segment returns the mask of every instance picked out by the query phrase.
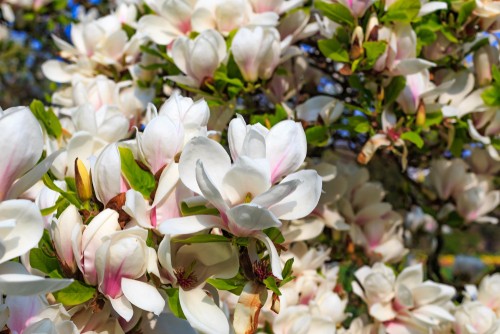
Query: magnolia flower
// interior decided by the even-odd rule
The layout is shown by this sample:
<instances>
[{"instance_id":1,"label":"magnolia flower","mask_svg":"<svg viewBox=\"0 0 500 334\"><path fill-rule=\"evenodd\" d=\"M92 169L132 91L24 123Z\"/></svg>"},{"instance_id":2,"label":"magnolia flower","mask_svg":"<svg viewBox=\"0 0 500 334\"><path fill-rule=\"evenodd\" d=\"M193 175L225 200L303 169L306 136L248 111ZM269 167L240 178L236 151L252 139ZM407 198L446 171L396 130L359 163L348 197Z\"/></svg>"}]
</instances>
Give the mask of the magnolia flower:
<instances>
[{"instance_id":1,"label":"magnolia flower","mask_svg":"<svg viewBox=\"0 0 500 334\"><path fill-rule=\"evenodd\" d=\"M325 124L329 125L337 120L341 116L344 109L344 104L340 101L331 97L327 96L319 95L311 98L296 107L297 117L298 118L304 121L311 122L315 123L318 119L320 117Z\"/></svg>"},{"instance_id":2,"label":"magnolia flower","mask_svg":"<svg viewBox=\"0 0 500 334\"><path fill-rule=\"evenodd\" d=\"M405 268L397 278L391 268L377 262L372 268L365 266L356 271L355 275L357 279L353 284L353 291L368 304L370 315L379 321L383 322L388 334L404 333L405 326L410 328L413 333L427 333L431 329L455 320L449 310L452 305L450 300L456 292L453 287L428 281L423 282L423 270L420 264Z\"/></svg>"},{"instance_id":3,"label":"magnolia flower","mask_svg":"<svg viewBox=\"0 0 500 334\"><path fill-rule=\"evenodd\" d=\"M484 305L488 307L496 313L497 317L500 317L500 273L496 273L494 274L485 276L481 281L479 285L479 289L474 297Z\"/></svg>"},{"instance_id":4,"label":"magnolia flower","mask_svg":"<svg viewBox=\"0 0 500 334\"><path fill-rule=\"evenodd\" d=\"M387 41L387 47L385 51L377 60L374 66L375 70L380 72L385 71L392 75L407 75L419 72L434 65L434 64L428 61L418 58L416 53L417 37L410 24L397 24L391 28L384 26L378 30L378 41Z\"/></svg>"},{"instance_id":5,"label":"magnolia flower","mask_svg":"<svg viewBox=\"0 0 500 334\"><path fill-rule=\"evenodd\" d=\"M442 112L444 117L456 117L460 118L472 112L479 111L483 111L486 109L483 101L481 95L484 89L480 89L474 90L474 79L473 74L467 71L462 71L457 73L452 73L443 81L450 80L454 80L454 83L450 86L448 90L440 95L438 101L442 106Z\"/></svg>"},{"instance_id":6,"label":"magnolia flower","mask_svg":"<svg viewBox=\"0 0 500 334\"><path fill-rule=\"evenodd\" d=\"M492 191L489 181L476 176L475 174L469 173L462 181L459 191L455 196L456 199L457 211L464 219L466 223L473 222L482 222L497 223L498 219L494 217L485 216L499 206L500 202L500 191L498 190Z\"/></svg>"},{"instance_id":7,"label":"magnolia flower","mask_svg":"<svg viewBox=\"0 0 500 334\"><path fill-rule=\"evenodd\" d=\"M193 40L191 40L187 37L178 38L174 43L172 49L172 57L174 62L179 69L188 76L169 76L168 78L174 81L194 87L199 87L203 84L205 80L213 78L215 72L226 57L226 45L223 37L219 32L210 29L204 31Z\"/></svg>"},{"instance_id":8,"label":"magnolia flower","mask_svg":"<svg viewBox=\"0 0 500 334\"><path fill-rule=\"evenodd\" d=\"M196 11L194 7L196 1L180 0L154 0L148 2L149 7L153 9L158 15L146 15L142 16L138 23L138 30L144 34L157 44L162 45L168 45L177 38L181 36L188 35L191 30L202 31L194 28L199 20L202 25L208 15L203 11Z\"/></svg>"},{"instance_id":9,"label":"magnolia flower","mask_svg":"<svg viewBox=\"0 0 500 334\"><path fill-rule=\"evenodd\" d=\"M270 78L279 62L281 49L280 44L280 37L278 31L273 28L267 28L257 27L253 29L247 28L240 28L232 40L231 49L234 59L246 81L254 82L259 79L265 80Z\"/></svg>"},{"instance_id":10,"label":"magnolia flower","mask_svg":"<svg viewBox=\"0 0 500 334\"><path fill-rule=\"evenodd\" d=\"M255 127L250 127L248 132L243 119L234 119L230 128L228 136L234 163L221 145L205 137L195 137L185 146L179 162L180 177L183 183L194 192L202 194L220 213L220 217L207 215L191 216L164 221L159 228L160 232L167 234L188 234L219 227L237 236L251 236L263 241L270 253L273 274L277 277L281 277L280 264L275 247L261 230L271 227L279 227L282 223L277 219L294 219L301 218L311 212L318 202L321 186L321 180L315 171L306 170L293 173L304 159L306 147L295 143L305 143L305 135L302 128L293 121L284 121L277 124L264 137ZM272 184L288 174L278 185L272 188Z\"/></svg>"},{"instance_id":11,"label":"magnolia flower","mask_svg":"<svg viewBox=\"0 0 500 334\"><path fill-rule=\"evenodd\" d=\"M454 328L456 333L473 334L494 334L500 332L500 321L492 310L480 302L465 302L457 308L454 314L456 321Z\"/></svg>"},{"instance_id":12,"label":"magnolia flower","mask_svg":"<svg viewBox=\"0 0 500 334\"><path fill-rule=\"evenodd\" d=\"M253 11L252 6L248 0L202 0L198 2L200 12L204 13L205 18L202 25L205 29L212 28L216 29L224 35L226 36L232 31L239 28L247 26L264 26L269 27L276 26L278 22L279 16L277 13L271 11L256 13Z\"/></svg>"},{"instance_id":13,"label":"magnolia flower","mask_svg":"<svg viewBox=\"0 0 500 334\"><path fill-rule=\"evenodd\" d=\"M239 269L238 249L228 243L215 243L210 245L201 243L186 244L172 240L169 236L165 236L158 249L158 259L163 268L167 271L168 280L179 287L179 297L182 309L187 319L194 328L207 333L229 333L229 324L223 312L212 299L208 297L202 288L205 281L210 277L226 279L234 277Z\"/></svg>"},{"instance_id":14,"label":"magnolia flower","mask_svg":"<svg viewBox=\"0 0 500 334\"><path fill-rule=\"evenodd\" d=\"M78 267L80 271L83 275L86 282L91 285L96 285L98 281L96 263L96 253L99 248L104 242L103 238L112 233L121 230L118 220L118 213L115 211L108 208L96 215L88 225L84 225L81 221L73 228L72 237L63 241L72 244L74 256Z\"/></svg>"},{"instance_id":15,"label":"magnolia flower","mask_svg":"<svg viewBox=\"0 0 500 334\"><path fill-rule=\"evenodd\" d=\"M443 159L435 159L431 161L429 174L427 178L428 183L435 189L438 196L441 200L446 200L455 193L460 191L459 184L465 178L467 166L462 159L447 160Z\"/></svg>"},{"instance_id":16,"label":"magnolia flower","mask_svg":"<svg viewBox=\"0 0 500 334\"><path fill-rule=\"evenodd\" d=\"M467 161L470 166L472 171L477 174L484 175L492 176L497 174L500 170L500 162L493 159L489 154L487 150L482 149L478 148L471 149L471 155Z\"/></svg>"},{"instance_id":17,"label":"magnolia flower","mask_svg":"<svg viewBox=\"0 0 500 334\"><path fill-rule=\"evenodd\" d=\"M477 141L485 145L486 149L491 157L492 158L497 161L500 161L500 156L497 150L493 144L493 140L494 140L499 136L500 132L500 110L490 109L482 112L477 112L472 114L472 119L467 120L469 127L469 133L472 138Z\"/></svg>"},{"instance_id":18,"label":"magnolia flower","mask_svg":"<svg viewBox=\"0 0 500 334\"><path fill-rule=\"evenodd\" d=\"M128 190L128 186L125 179L121 174L121 161L117 143L113 143L104 148L98 156L91 170L93 187L97 199L106 206L114 198L118 195Z\"/></svg>"},{"instance_id":19,"label":"magnolia flower","mask_svg":"<svg viewBox=\"0 0 500 334\"><path fill-rule=\"evenodd\" d=\"M95 254L95 267L99 289L110 301L115 311L128 322L134 314L132 304L139 308L160 315L165 305L165 301L156 288L140 279L151 269L150 263L156 263L156 254L154 250L146 245L147 230L139 228L130 228L107 236L101 239Z\"/></svg>"}]
</instances>

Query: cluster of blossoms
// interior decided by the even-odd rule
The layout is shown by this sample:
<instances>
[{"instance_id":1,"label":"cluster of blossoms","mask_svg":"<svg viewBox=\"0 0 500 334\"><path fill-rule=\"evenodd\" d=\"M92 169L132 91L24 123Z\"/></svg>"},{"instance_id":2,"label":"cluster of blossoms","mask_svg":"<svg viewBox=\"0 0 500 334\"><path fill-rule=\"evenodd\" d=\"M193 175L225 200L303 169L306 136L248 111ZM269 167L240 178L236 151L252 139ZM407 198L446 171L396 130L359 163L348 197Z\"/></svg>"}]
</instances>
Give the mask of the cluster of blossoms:
<instances>
[{"instance_id":1,"label":"cluster of blossoms","mask_svg":"<svg viewBox=\"0 0 500 334\"><path fill-rule=\"evenodd\" d=\"M0 303L0 329L16 333L255 333L426 334L500 334L500 276L494 273L459 284L439 267L445 235L498 223L500 154L500 62L498 45L491 43L500 24L500 9L493 1L345 0L123 0L112 4L109 13L80 9L67 35L51 35L59 57L44 62L40 70L56 87L45 104L35 99L30 106L0 109ZM46 15L62 1L7 1L0 5L2 16L10 25L0 25L0 53L13 23L30 15Z\"/></svg>"}]
</instances>

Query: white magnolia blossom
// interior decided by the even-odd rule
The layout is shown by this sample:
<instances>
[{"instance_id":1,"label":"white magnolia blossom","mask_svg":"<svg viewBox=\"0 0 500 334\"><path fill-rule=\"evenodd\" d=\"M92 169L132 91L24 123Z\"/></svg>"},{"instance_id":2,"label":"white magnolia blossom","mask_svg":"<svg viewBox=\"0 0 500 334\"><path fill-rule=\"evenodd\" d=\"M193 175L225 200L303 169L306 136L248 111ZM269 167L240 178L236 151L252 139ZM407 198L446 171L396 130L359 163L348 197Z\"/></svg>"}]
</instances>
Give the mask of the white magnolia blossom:
<instances>
[{"instance_id":1,"label":"white magnolia blossom","mask_svg":"<svg viewBox=\"0 0 500 334\"><path fill-rule=\"evenodd\" d=\"M180 177L183 183L193 191L203 195L207 201L219 211L221 217L206 215L199 215L167 220L159 225L160 232L168 234L188 234L219 227L237 236L253 236L264 243L270 254L273 273L277 278L281 277L281 268L275 247L270 240L262 231L267 228L281 226L279 219L296 219L304 217L312 211L318 202L322 181L315 171L305 170L294 173L303 161L306 152L305 135L301 126L293 121L284 121L276 125L270 130L256 126L247 126L241 116L231 122L228 138L234 164L221 145L205 137L195 137L185 146L179 162ZM277 186L272 185L281 180Z\"/></svg>"},{"instance_id":2,"label":"white magnolia blossom","mask_svg":"<svg viewBox=\"0 0 500 334\"><path fill-rule=\"evenodd\" d=\"M258 27L254 28L240 28L232 40L231 49L234 59L240 70L245 80L253 82L260 78L264 80L269 79L273 73L280 60L281 49L279 32L273 28L267 28Z\"/></svg>"},{"instance_id":3,"label":"white magnolia blossom","mask_svg":"<svg viewBox=\"0 0 500 334\"><path fill-rule=\"evenodd\" d=\"M217 69L225 59L227 54L226 49L226 44L222 35L214 29L202 31L193 41L186 37L179 37L174 43L172 49L172 57L176 66L187 76L169 76L170 79L179 83L194 87L199 87L203 84L205 80L213 78L214 74Z\"/></svg>"},{"instance_id":4,"label":"white magnolia blossom","mask_svg":"<svg viewBox=\"0 0 500 334\"><path fill-rule=\"evenodd\" d=\"M407 267L396 277L391 268L381 263L377 263L370 267L364 266L354 273L358 281L353 283L353 291L367 303L369 308L369 314L377 320L384 323L387 333L394 334L407 333L409 329L413 333L427 333L432 328L436 329L455 320L450 312L453 307L451 300L455 293L455 289L450 286L423 280L423 270L421 264Z\"/></svg>"}]
</instances>

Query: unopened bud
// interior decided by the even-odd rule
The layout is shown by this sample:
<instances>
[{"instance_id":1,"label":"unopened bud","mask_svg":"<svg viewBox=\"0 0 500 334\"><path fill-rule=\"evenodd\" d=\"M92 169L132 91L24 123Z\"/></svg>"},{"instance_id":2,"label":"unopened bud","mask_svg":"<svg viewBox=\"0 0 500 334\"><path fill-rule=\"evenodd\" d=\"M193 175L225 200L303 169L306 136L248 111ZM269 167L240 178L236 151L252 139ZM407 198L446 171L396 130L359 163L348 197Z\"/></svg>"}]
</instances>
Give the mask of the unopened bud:
<instances>
[{"instance_id":1,"label":"unopened bud","mask_svg":"<svg viewBox=\"0 0 500 334\"><path fill-rule=\"evenodd\" d=\"M75 179L77 194L80 199L85 202L92 198L92 186L90 177L87 169L84 164L78 157L75 161Z\"/></svg>"},{"instance_id":2,"label":"unopened bud","mask_svg":"<svg viewBox=\"0 0 500 334\"><path fill-rule=\"evenodd\" d=\"M366 29L366 36L365 34L366 41L378 41L378 29L379 23L377 15L373 12L368 22Z\"/></svg>"},{"instance_id":3,"label":"unopened bud","mask_svg":"<svg viewBox=\"0 0 500 334\"><path fill-rule=\"evenodd\" d=\"M497 64L498 62L499 54L498 49L490 45L485 45L477 50L474 55L473 59L474 67L476 75L476 79L480 86L489 84L492 80L492 65Z\"/></svg>"},{"instance_id":4,"label":"unopened bud","mask_svg":"<svg viewBox=\"0 0 500 334\"><path fill-rule=\"evenodd\" d=\"M417 110L416 117L416 125L418 126L422 126L425 124L426 118L426 112L424 103L421 100L420 102Z\"/></svg>"},{"instance_id":5,"label":"unopened bud","mask_svg":"<svg viewBox=\"0 0 500 334\"><path fill-rule=\"evenodd\" d=\"M354 31L351 40L351 45L350 58L352 59L356 59L360 57L363 53L363 45L362 47L364 36L363 31L361 27L357 26Z\"/></svg>"}]
</instances>

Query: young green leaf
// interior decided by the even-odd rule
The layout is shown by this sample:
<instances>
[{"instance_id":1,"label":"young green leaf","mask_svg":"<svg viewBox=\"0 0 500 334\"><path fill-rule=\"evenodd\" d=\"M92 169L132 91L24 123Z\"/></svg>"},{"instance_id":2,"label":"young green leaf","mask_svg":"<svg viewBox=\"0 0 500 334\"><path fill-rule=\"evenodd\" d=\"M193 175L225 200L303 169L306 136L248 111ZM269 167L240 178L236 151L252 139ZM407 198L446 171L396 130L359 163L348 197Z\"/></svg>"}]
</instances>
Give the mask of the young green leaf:
<instances>
[{"instance_id":1,"label":"young green leaf","mask_svg":"<svg viewBox=\"0 0 500 334\"><path fill-rule=\"evenodd\" d=\"M413 21L417 16L420 10L421 6L420 0L397 0L389 6L387 13L382 17L381 21L384 22L398 21L399 22L409 23Z\"/></svg>"},{"instance_id":2,"label":"young green leaf","mask_svg":"<svg viewBox=\"0 0 500 334\"><path fill-rule=\"evenodd\" d=\"M80 305L93 298L96 293L96 289L83 283L79 281L75 281L67 287L61 290L54 292L53 294L55 298L58 302L68 306Z\"/></svg>"},{"instance_id":3,"label":"young green leaf","mask_svg":"<svg viewBox=\"0 0 500 334\"><path fill-rule=\"evenodd\" d=\"M350 27L354 27L354 18L351 13L349 9L343 5L338 3L328 3L320 1L315 1L315 7L320 10L321 10L324 15L331 20L340 24L344 24Z\"/></svg>"},{"instance_id":4,"label":"young green leaf","mask_svg":"<svg viewBox=\"0 0 500 334\"><path fill-rule=\"evenodd\" d=\"M405 140L409 141L416 145L418 148L422 148L424 143L423 139L421 137L418 133L409 131L411 132L406 132L401 135L401 138Z\"/></svg>"},{"instance_id":5,"label":"young green leaf","mask_svg":"<svg viewBox=\"0 0 500 334\"><path fill-rule=\"evenodd\" d=\"M119 147L120 156L121 162L121 169L123 174L127 181L133 189L139 192L144 196L148 198L156 186L156 182L153 174L142 169L135 160L132 152L129 148L123 147Z\"/></svg>"},{"instance_id":6,"label":"young green leaf","mask_svg":"<svg viewBox=\"0 0 500 334\"><path fill-rule=\"evenodd\" d=\"M337 39L333 38L331 39L327 39L318 41L318 46L320 50L324 56L336 61L341 62L350 62L348 51Z\"/></svg>"}]
</instances>

